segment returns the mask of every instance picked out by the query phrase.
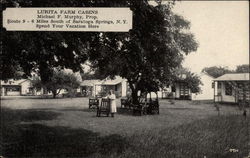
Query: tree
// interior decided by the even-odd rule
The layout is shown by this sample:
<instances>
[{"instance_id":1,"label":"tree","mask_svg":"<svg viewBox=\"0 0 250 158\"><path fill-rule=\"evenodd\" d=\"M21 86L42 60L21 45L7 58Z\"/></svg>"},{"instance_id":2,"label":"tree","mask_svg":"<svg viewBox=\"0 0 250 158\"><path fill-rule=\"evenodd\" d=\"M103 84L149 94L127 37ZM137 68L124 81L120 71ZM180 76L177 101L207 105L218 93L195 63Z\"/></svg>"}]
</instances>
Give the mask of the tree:
<instances>
[{"instance_id":1,"label":"tree","mask_svg":"<svg viewBox=\"0 0 250 158\"><path fill-rule=\"evenodd\" d=\"M53 68L56 67L62 69L67 68L72 69L74 72L83 70L81 66L88 58L87 53L89 45L99 47L94 40L99 37L100 32L50 32L42 31L44 32L34 31L29 32L15 31L7 31L1 26L1 40L0 47L1 51L0 66L1 72L0 79L3 80L13 78L17 66L21 67L26 76L30 76L31 72L36 72L40 74L42 81L48 81L53 72ZM8 7L79 7L131 7L135 5L139 7L141 3L145 3L148 1L142 0L135 1L133 0L84 0L45 0L41 1L37 0L3 0L1 3L1 13Z\"/></svg>"},{"instance_id":2,"label":"tree","mask_svg":"<svg viewBox=\"0 0 250 158\"><path fill-rule=\"evenodd\" d=\"M93 69L101 74L103 78L118 75L127 79L132 92L133 102L138 103L137 93L139 90L146 91L155 91L161 86L167 83L171 82L174 69L180 65L184 56L197 49L198 45L192 34L188 32L191 23L187 21L182 17L174 14L172 10L174 3L170 1L161 5L161 0L157 0L158 5L154 6L149 4L147 0L60 0L46 0L42 1L28 0L12 0L3 2L2 8L11 7L18 5L22 7L94 7L129 7L133 12L133 29L126 33L108 32L36 32L8 32L2 29L3 53L1 60L1 68L3 67L8 71L9 66L19 65L28 76L33 71L38 71L41 76L41 80L45 83L51 80L49 76L53 73L53 67L64 68L69 68L75 71L81 71L81 65L88 59L91 63ZM2 77L9 78L7 74Z\"/></svg>"},{"instance_id":3,"label":"tree","mask_svg":"<svg viewBox=\"0 0 250 158\"><path fill-rule=\"evenodd\" d=\"M227 73L231 73L234 72L226 67L217 66L213 66L211 67L207 67L202 70L202 72L205 72L212 76L216 78L221 76Z\"/></svg>"},{"instance_id":4,"label":"tree","mask_svg":"<svg viewBox=\"0 0 250 158\"><path fill-rule=\"evenodd\" d=\"M1 79L5 80L10 78L13 79L18 79L27 78L27 77L20 66L18 65L2 65L0 73L1 78L2 77ZM4 76L8 76L7 78Z\"/></svg>"},{"instance_id":5,"label":"tree","mask_svg":"<svg viewBox=\"0 0 250 158\"><path fill-rule=\"evenodd\" d=\"M133 29L126 33L103 33L97 38L94 40L102 47L98 47L90 45L90 60L96 70L102 73L104 77L118 75L128 80L128 83L131 90L133 103L138 104L138 99L137 92L140 90L144 92L149 92L156 91L173 80L174 69L180 65L184 56L197 49L198 45L191 33L188 33L190 23L180 16L176 15L171 11L172 7L172 4L152 6L145 2L137 6L136 5L132 8L134 16L133 19Z\"/></svg>"},{"instance_id":6,"label":"tree","mask_svg":"<svg viewBox=\"0 0 250 158\"><path fill-rule=\"evenodd\" d=\"M88 44L94 36L98 36L99 33L89 32L45 32L33 31L29 32L17 31L7 31L1 27L1 51L0 66L1 72L0 79L4 79L2 80L13 78L16 68L17 67L21 67L26 76L30 76L31 72L35 72L39 73L42 81L45 82L49 81L51 76L53 72L53 68L56 67L61 69L68 68L72 69L74 71L81 71L82 69L81 65L88 59L86 49ZM89 7L108 6L116 2L112 0L110 1L96 0L95 2L91 0L46 0L42 1L32 0L11 0L5 1L1 1L1 12L8 7L78 7ZM121 0L119 3L124 3L126 2Z\"/></svg>"},{"instance_id":7,"label":"tree","mask_svg":"<svg viewBox=\"0 0 250 158\"><path fill-rule=\"evenodd\" d=\"M238 73L250 73L250 65L248 64L243 64L245 65L241 65L237 66L236 70L234 70Z\"/></svg>"},{"instance_id":8,"label":"tree","mask_svg":"<svg viewBox=\"0 0 250 158\"><path fill-rule=\"evenodd\" d=\"M71 92L73 90L79 87L80 86L80 82L77 78L73 73L68 73L61 71L55 70L54 69L53 74L50 79L50 81L45 82L47 83L42 82L40 78L38 77L34 78L32 81L33 86L37 88L38 89L44 88L52 92L54 98L59 94L62 89L66 89Z\"/></svg>"},{"instance_id":9,"label":"tree","mask_svg":"<svg viewBox=\"0 0 250 158\"><path fill-rule=\"evenodd\" d=\"M91 71L86 72L80 73L82 80L86 80L97 79L103 79L103 78L102 74L100 74L94 71L95 72Z\"/></svg>"},{"instance_id":10,"label":"tree","mask_svg":"<svg viewBox=\"0 0 250 158\"><path fill-rule=\"evenodd\" d=\"M42 81L48 81L53 71L53 67L67 68L71 68L75 71L80 71L81 67L80 66L82 62L86 61L87 57L85 53L79 48L74 45L80 43L74 43L75 39L68 34L62 35L62 33L56 32L46 33L48 32L9 32L3 31L3 50L1 58L1 69L3 70L1 75L1 79L6 79L11 78L16 66L21 67L25 74L28 76L33 72L40 73ZM68 41L69 38L73 41Z\"/></svg>"},{"instance_id":11,"label":"tree","mask_svg":"<svg viewBox=\"0 0 250 158\"><path fill-rule=\"evenodd\" d=\"M180 67L175 70L175 82L181 81L187 84L188 88L190 88L191 92L194 93L199 93L200 91L200 85L202 85L203 84L200 79L200 78L197 74L193 73L187 69L182 67Z\"/></svg>"}]
</instances>

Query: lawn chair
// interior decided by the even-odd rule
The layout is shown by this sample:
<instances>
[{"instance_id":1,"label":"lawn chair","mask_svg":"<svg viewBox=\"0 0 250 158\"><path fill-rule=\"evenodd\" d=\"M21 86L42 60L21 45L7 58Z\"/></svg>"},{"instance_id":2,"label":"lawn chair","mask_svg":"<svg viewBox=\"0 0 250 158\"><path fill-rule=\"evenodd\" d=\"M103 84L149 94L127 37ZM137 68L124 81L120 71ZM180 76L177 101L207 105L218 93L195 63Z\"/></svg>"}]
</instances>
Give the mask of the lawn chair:
<instances>
[{"instance_id":1,"label":"lawn chair","mask_svg":"<svg viewBox=\"0 0 250 158\"><path fill-rule=\"evenodd\" d=\"M101 105L97 107L97 117L100 117L102 113L105 114L106 114L107 118L109 116L110 112L110 99L102 99L101 101Z\"/></svg>"},{"instance_id":2,"label":"lawn chair","mask_svg":"<svg viewBox=\"0 0 250 158\"><path fill-rule=\"evenodd\" d=\"M137 113L141 116L143 114L147 114L147 109L149 104L147 103L147 99L143 97L142 96L139 100L139 104L137 105L133 105L133 114L135 115Z\"/></svg>"},{"instance_id":3,"label":"lawn chair","mask_svg":"<svg viewBox=\"0 0 250 158\"><path fill-rule=\"evenodd\" d=\"M127 103L127 99L123 98L121 98L121 108L125 108Z\"/></svg>"},{"instance_id":4,"label":"lawn chair","mask_svg":"<svg viewBox=\"0 0 250 158\"><path fill-rule=\"evenodd\" d=\"M131 98L125 98L127 99L123 98L121 100L121 108L127 108L131 109L132 105L131 100Z\"/></svg>"},{"instance_id":5,"label":"lawn chair","mask_svg":"<svg viewBox=\"0 0 250 158\"><path fill-rule=\"evenodd\" d=\"M99 99L97 98L89 98L89 109L92 108L97 108L99 104Z\"/></svg>"},{"instance_id":6,"label":"lawn chair","mask_svg":"<svg viewBox=\"0 0 250 158\"><path fill-rule=\"evenodd\" d=\"M154 100L150 100L149 105L147 111L147 113L152 114L156 114L154 113L159 114L159 103L158 99Z\"/></svg>"}]
</instances>

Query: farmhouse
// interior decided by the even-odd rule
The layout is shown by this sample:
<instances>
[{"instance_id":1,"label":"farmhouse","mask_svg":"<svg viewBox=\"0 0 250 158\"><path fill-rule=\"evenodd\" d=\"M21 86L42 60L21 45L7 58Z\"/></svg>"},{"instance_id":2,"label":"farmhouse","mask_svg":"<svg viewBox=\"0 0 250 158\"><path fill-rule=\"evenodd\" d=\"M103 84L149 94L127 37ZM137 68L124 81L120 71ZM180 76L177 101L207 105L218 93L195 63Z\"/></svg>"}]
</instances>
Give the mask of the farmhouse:
<instances>
[{"instance_id":1,"label":"farmhouse","mask_svg":"<svg viewBox=\"0 0 250 158\"><path fill-rule=\"evenodd\" d=\"M1 96L13 96L30 95L34 95L35 93L35 91L33 87L32 88L31 80L29 79L24 79L16 80L10 79L12 80L5 81L1 81L1 87L0 85L1 91Z\"/></svg>"},{"instance_id":2,"label":"farmhouse","mask_svg":"<svg viewBox=\"0 0 250 158\"><path fill-rule=\"evenodd\" d=\"M250 102L250 83L249 79L250 73L233 73L231 74L225 74L219 77L214 80L215 85L214 92L214 101L217 102L237 103L244 101Z\"/></svg>"}]
</instances>

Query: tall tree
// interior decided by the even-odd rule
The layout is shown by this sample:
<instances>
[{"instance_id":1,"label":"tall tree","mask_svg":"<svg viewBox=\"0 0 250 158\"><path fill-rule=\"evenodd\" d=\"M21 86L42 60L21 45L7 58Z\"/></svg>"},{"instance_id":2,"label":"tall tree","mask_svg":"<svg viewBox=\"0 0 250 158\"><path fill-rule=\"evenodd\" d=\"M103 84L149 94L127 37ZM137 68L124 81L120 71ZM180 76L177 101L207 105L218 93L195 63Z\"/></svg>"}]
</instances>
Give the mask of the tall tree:
<instances>
[{"instance_id":1,"label":"tall tree","mask_svg":"<svg viewBox=\"0 0 250 158\"><path fill-rule=\"evenodd\" d=\"M38 72L41 76L42 81L49 81L54 67L61 68L69 68L75 71L83 71L81 66L88 58L87 53L89 44L97 46L98 48L100 43L96 43L96 38L99 38L99 32L50 32L42 31L44 32L34 31L29 32L15 31L7 31L1 26L1 34L2 32L0 47L1 51L0 66L1 72L0 79L6 79L13 78L13 75L17 66L21 67L26 76L30 75L32 71ZM140 7L140 4L147 3L147 0L94 0L53 0L3 0L1 3L1 13L8 7L129 7L131 8ZM2 14L0 14L1 18L2 20Z\"/></svg>"},{"instance_id":2,"label":"tall tree","mask_svg":"<svg viewBox=\"0 0 250 158\"><path fill-rule=\"evenodd\" d=\"M50 76L54 73L52 67L69 68L75 71L81 70L81 64L88 60L92 63L93 69L101 73L103 77L119 75L127 79L131 88L134 103L138 101L137 94L137 90L150 91L155 91L161 86L171 81L174 69L181 64L184 55L196 50L198 46L192 34L188 32L190 23L180 16L173 13L172 10L174 3L170 1L164 4L159 0L156 6L150 5L148 0L60 0L46 0L42 1L32 0L11 0L3 2L2 8L17 6L22 7L116 7L129 7L133 12L133 27L128 33L102 32L9 32L2 30L3 36L3 50L0 67L5 69L7 73L9 68L14 65L19 65L28 76L31 71L37 71L41 74L41 78L44 83L51 80ZM3 74L2 78L8 78L10 75Z\"/></svg>"},{"instance_id":3,"label":"tall tree","mask_svg":"<svg viewBox=\"0 0 250 158\"><path fill-rule=\"evenodd\" d=\"M136 5L132 8L133 14L133 29L126 33L102 33L99 37L94 40L102 46L100 47L90 45L90 60L95 68L105 76L113 76L118 75L127 79L132 93L133 103L138 103L138 98L137 94L139 90L149 92L158 90L162 86L171 82L174 74L174 69L180 65L184 55L196 50L198 45L192 34L188 32L190 25L190 23L180 16L175 14L171 11L172 7L172 4L152 6L145 2L138 5Z\"/></svg>"},{"instance_id":4,"label":"tall tree","mask_svg":"<svg viewBox=\"0 0 250 158\"><path fill-rule=\"evenodd\" d=\"M235 71L238 73L250 73L250 65L248 64L244 64L242 65L238 65Z\"/></svg>"},{"instance_id":5,"label":"tall tree","mask_svg":"<svg viewBox=\"0 0 250 158\"><path fill-rule=\"evenodd\" d=\"M7 31L1 27L1 51L0 66L1 72L0 79L6 79L13 78L16 68L17 67L21 67L24 73L28 76L33 72L38 72L41 76L42 81L49 81L54 67L61 68L69 68L75 71L82 71L81 65L88 59L86 51L87 51L87 46L91 39L97 36L100 33L88 32L45 32L33 31L29 32L17 31ZM8 7L102 7L115 6L115 4L121 4L130 3L125 0L118 1L114 0L107 1L99 0L94 1L92 0L46 0L42 1L38 0L5 0L1 2L1 13Z\"/></svg>"},{"instance_id":6,"label":"tall tree","mask_svg":"<svg viewBox=\"0 0 250 158\"><path fill-rule=\"evenodd\" d=\"M232 73L233 71L226 67L218 66L213 66L211 67L207 67L202 70L202 72L205 72L212 76L216 78L221 76L227 73Z\"/></svg>"},{"instance_id":7,"label":"tall tree","mask_svg":"<svg viewBox=\"0 0 250 158\"><path fill-rule=\"evenodd\" d=\"M181 67L180 67L175 70L175 76L174 78L175 82L181 81L182 82L186 83L188 87L189 89L190 87L191 92L194 93L199 93L200 91L200 85L204 84L202 83L200 78L197 74L193 73L189 70L185 68Z\"/></svg>"},{"instance_id":8,"label":"tall tree","mask_svg":"<svg viewBox=\"0 0 250 158\"><path fill-rule=\"evenodd\" d=\"M52 75L50 81L46 82L42 82L40 78L38 77L34 78L32 81L33 86L37 88L38 89L44 88L53 93L53 98L57 98L56 97L60 92L62 89L66 89L71 92L73 90L79 87L80 86L80 82L77 78L73 73L67 73L63 71L54 70Z\"/></svg>"}]
</instances>

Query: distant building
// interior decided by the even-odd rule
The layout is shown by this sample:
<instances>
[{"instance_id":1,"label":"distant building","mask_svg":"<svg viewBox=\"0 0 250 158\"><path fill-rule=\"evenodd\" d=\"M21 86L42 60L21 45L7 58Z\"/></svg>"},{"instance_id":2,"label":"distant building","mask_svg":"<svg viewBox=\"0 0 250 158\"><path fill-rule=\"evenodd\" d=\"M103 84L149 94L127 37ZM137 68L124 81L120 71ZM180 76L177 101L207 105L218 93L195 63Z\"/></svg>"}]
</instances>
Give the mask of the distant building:
<instances>
[{"instance_id":1,"label":"distant building","mask_svg":"<svg viewBox=\"0 0 250 158\"><path fill-rule=\"evenodd\" d=\"M172 87L171 85L171 89L173 93L175 99L177 99L190 100L191 98L192 92L191 94L191 89L189 88L187 83L185 82L180 81L176 81Z\"/></svg>"},{"instance_id":2,"label":"distant building","mask_svg":"<svg viewBox=\"0 0 250 158\"><path fill-rule=\"evenodd\" d=\"M125 97L127 94L127 80L122 78L118 76L117 76L113 79L109 79L109 78L102 80L85 80L81 82L80 87L76 89L76 92L81 93L81 95L86 97L97 96L99 97L106 96L110 90L113 90L117 97ZM1 90L1 96L12 96L33 95L52 95L52 93L42 88L38 90L39 89L36 89L32 86L31 79L26 79L16 80L10 79L12 80L2 81L0 86ZM60 95L64 95L67 94L67 90L63 89L64 90L60 91Z\"/></svg>"},{"instance_id":3,"label":"distant building","mask_svg":"<svg viewBox=\"0 0 250 158\"><path fill-rule=\"evenodd\" d=\"M82 81L80 88L81 89L81 93L85 96L95 96L99 97L106 96L110 90L113 90L116 96L119 97L125 97L127 94L127 80L122 78L118 76L117 76L113 79L109 79L109 78L102 80L86 80Z\"/></svg>"},{"instance_id":4,"label":"distant building","mask_svg":"<svg viewBox=\"0 0 250 158\"><path fill-rule=\"evenodd\" d=\"M213 81L215 78L204 72L202 72L200 76L200 79L203 84L199 86L201 91L200 92L196 94L197 93L192 93L192 95L191 99L194 100L213 100L214 96L214 88Z\"/></svg>"},{"instance_id":5,"label":"distant building","mask_svg":"<svg viewBox=\"0 0 250 158\"><path fill-rule=\"evenodd\" d=\"M13 96L30 95L35 95L35 90L32 85L30 79L24 79L16 80L10 79L12 80L2 81L0 86L1 90L1 96Z\"/></svg>"},{"instance_id":6,"label":"distant building","mask_svg":"<svg viewBox=\"0 0 250 158\"><path fill-rule=\"evenodd\" d=\"M85 97L88 97L95 96L96 92L95 94L95 85L99 83L101 81L99 80L85 80L81 82L80 86L80 90L81 94Z\"/></svg>"},{"instance_id":7,"label":"distant building","mask_svg":"<svg viewBox=\"0 0 250 158\"><path fill-rule=\"evenodd\" d=\"M185 74L181 74L183 75L179 78L182 78L179 80L174 83L166 88L165 87L165 91L162 91L162 98L170 98L184 100L213 100L213 98L214 90L212 86L214 78L206 73L201 72L199 76L202 83L203 84L199 86L200 88L200 92L198 93L192 93L190 87L189 89L188 83L187 83L182 80L181 79L185 79L186 78Z\"/></svg>"},{"instance_id":8,"label":"distant building","mask_svg":"<svg viewBox=\"0 0 250 158\"><path fill-rule=\"evenodd\" d=\"M96 95L101 94L101 95L105 95L111 90L113 90L115 95L118 97L125 97L127 94L127 80L122 78L118 76L117 76L113 79L109 79L109 78L102 80L96 84L95 83L95 87Z\"/></svg>"},{"instance_id":9,"label":"distant building","mask_svg":"<svg viewBox=\"0 0 250 158\"><path fill-rule=\"evenodd\" d=\"M215 84L214 95L214 100L215 102L219 102L238 103L244 101L244 100L248 102L249 104L250 98L250 81L249 79L250 73L233 73L231 74L226 74L214 79Z\"/></svg>"}]
</instances>

